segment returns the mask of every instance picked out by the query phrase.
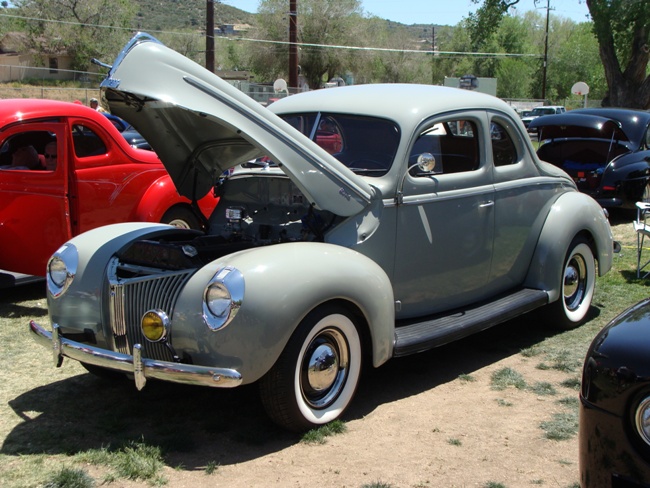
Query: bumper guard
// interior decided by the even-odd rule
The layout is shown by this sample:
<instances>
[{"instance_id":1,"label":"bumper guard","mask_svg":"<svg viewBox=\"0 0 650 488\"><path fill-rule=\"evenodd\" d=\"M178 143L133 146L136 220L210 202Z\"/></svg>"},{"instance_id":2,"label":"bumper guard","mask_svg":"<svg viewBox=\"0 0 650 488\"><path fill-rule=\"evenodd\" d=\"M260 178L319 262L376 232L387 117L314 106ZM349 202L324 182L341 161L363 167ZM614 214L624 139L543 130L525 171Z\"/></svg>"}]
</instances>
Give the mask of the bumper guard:
<instances>
[{"instance_id":1,"label":"bumper guard","mask_svg":"<svg viewBox=\"0 0 650 488\"><path fill-rule=\"evenodd\" d=\"M95 347L60 337L58 324L54 324L51 333L33 321L30 321L30 331L37 343L52 348L55 366L60 367L64 357L84 363L122 372L133 375L137 389L141 390L145 385L148 378L152 378L179 383L202 386L228 388L239 386L242 382L241 374L234 369L208 367L142 358L141 344L134 345L132 356Z\"/></svg>"}]
</instances>

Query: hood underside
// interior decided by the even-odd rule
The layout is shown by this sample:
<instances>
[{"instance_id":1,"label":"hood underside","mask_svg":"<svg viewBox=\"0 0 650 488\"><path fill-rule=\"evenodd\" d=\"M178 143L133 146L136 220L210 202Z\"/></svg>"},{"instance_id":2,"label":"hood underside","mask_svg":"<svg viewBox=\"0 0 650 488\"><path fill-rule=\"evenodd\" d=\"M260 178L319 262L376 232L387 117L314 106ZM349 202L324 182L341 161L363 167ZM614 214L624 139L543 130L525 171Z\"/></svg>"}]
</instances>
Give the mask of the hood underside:
<instances>
[{"instance_id":1,"label":"hood underside","mask_svg":"<svg viewBox=\"0 0 650 488\"><path fill-rule=\"evenodd\" d=\"M128 121L148 141L167 169L180 194L191 199L199 199L209 191L225 171L241 163L265 156L272 158L297 185L314 206L342 216L358 214L373 199L374 189L315 143L245 94L202 67L147 35L137 34L117 58L101 88L112 113Z\"/></svg>"}]
</instances>

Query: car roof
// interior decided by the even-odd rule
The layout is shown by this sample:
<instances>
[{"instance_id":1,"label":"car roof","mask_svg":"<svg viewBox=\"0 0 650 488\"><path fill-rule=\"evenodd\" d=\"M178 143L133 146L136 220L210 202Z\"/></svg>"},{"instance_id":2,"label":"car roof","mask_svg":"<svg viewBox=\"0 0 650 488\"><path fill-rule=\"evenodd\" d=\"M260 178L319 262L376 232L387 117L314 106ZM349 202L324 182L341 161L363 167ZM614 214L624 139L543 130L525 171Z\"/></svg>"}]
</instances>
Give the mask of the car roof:
<instances>
[{"instance_id":1,"label":"car roof","mask_svg":"<svg viewBox=\"0 0 650 488\"><path fill-rule=\"evenodd\" d=\"M46 117L51 118L54 113L59 113L63 115L80 116L94 118L100 121L99 113L87 106L77 103L45 99L4 99L0 101L0 125L5 125L27 119Z\"/></svg>"},{"instance_id":2,"label":"car roof","mask_svg":"<svg viewBox=\"0 0 650 488\"><path fill-rule=\"evenodd\" d=\"M483 110L495 110L509 113L513 118L518 119L516 112L507 103L493 96L478 92L442 86L407 84L367 84L315 90L284 98L270 105L268 109L277 114L304 113L311 111L322 111L325 106L328 112L343 113L357 113L384 118L389 117L406 130L410 130L428 116L458 110L476 109Z\"/></svg>"}]
</instances>

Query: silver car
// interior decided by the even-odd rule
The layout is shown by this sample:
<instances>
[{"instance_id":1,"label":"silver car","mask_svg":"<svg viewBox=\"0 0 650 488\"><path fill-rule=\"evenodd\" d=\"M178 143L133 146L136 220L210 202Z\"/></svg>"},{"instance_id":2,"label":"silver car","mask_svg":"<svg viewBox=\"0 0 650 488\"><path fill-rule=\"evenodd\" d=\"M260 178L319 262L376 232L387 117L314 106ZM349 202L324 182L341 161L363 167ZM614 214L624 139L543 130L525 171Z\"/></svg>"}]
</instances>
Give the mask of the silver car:
<instances>
[{"instance_id":1,"label":"silver car","mask_svg":"<svg viewBox=\"0 0 650 488\"><path fill-rule=\"evenodd\" d=\"M48 303L52 332L31 321L30 328L36 340L53 350L56 365L66 356L81 362L91 373L128 373L140 390L148 379L226 388L258 381L263 403L272 420L297 432L338 419L352 401L363 367L378 367L392 358L425 351L544 306L553 325L572 328L584 320L591 303L597 273L604 275L612 265L613 241L606 215L593 199L578 192L572 180L558 168L539 161L517 114L497 97L452 88L400 84L352 86L314 91L285 98L266 108L196 64L142 33L125 46L101 87L111 112L131 123L152 146L166 166L180 194L196 200L213 190L221 198L203 233L159 224L127 223L103 227L75 237L55 252L47 267Z\"/></svg>"}]
</instances>

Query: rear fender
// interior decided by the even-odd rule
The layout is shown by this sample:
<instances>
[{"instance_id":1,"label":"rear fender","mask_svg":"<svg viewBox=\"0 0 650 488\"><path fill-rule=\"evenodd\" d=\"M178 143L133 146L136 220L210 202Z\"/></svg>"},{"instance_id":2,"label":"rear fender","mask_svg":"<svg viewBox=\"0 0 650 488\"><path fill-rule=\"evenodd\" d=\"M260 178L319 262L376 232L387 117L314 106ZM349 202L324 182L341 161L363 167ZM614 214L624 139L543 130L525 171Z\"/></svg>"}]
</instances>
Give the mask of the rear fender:
<instances>
[{"instance_id":1,"label":"rear fender","mask_svg":"<svg viewBox=\"0 0 650 488\"><path fill-rule=\"evenodd\" d=\"M601 277L611 269L613 257L613 239L610 226L602 208L589 196L576 192L567 192L560 196L552 206L542 229L525 283L526 287L545 290L549 293L550 302L557 300L560 294L562 281L563 265L569 246L575 237L581 234L588 239L598 263L598 273Z\"/></svg>"}]
</instances>

